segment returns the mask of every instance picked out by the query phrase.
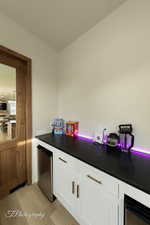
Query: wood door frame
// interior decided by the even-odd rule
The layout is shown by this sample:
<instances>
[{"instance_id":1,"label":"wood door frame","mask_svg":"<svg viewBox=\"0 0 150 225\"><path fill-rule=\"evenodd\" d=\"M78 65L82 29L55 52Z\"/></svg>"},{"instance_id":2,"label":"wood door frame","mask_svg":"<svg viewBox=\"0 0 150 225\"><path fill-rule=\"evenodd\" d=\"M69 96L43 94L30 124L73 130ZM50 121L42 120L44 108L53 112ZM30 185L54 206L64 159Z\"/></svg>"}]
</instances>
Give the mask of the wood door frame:
<instances>
[{"instance_id":1,"label":"wood door frame","mask_svg":"<svg viewBox=\"0 0 150 225\"><path fill-rule=\"evenodd\" d=\"M8 55L20 60L26 63L27 67L26 82L26 116L25 114L26 120L26 139L25 143L26 147L26 164L27 182L28 184L32 184L32 62L31 58L25 56L21 54L7 48L1 45L0 46L0 51L4 52L4 54L8 54Z\"/></svg>"}]
</instances>

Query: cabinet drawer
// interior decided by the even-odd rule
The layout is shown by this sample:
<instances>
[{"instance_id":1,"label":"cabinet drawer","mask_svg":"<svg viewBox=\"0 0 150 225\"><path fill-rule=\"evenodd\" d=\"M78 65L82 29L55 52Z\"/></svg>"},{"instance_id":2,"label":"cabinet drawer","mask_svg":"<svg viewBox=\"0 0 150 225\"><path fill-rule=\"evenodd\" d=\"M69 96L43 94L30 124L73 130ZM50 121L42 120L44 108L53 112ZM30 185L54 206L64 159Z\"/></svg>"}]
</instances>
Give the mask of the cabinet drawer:
<instances>
[{"instance_id":1,"label":"cabinet drawer","mask_svg":"<svg viewBox=\"0 0 150 225\"><path fill-rule=\"evenodd\" d=\"M99 186L102 190L104 190L110 194L112 195L116 195L117 199L118 198L119 192L119 184L116 179L109 175L91 166L84 163L80 163L81 176L87 179L88 181L89 182Z\"/></svg>"},{"instance_id":2,"label":"cabinet drawer","mask_svg":"<svg viewBox=\"0 0 150 225\"><path fill-rule=\"evenodd\" d=\"M55 160L61 164L63 164L69 168L72 169L74 169L75 171L76 167L76 163L77 165L76 160L76 159L67 154L62 152L63 151L58 150L52 154L54 154L54 160Z\"/></svg>"}]
</instances>

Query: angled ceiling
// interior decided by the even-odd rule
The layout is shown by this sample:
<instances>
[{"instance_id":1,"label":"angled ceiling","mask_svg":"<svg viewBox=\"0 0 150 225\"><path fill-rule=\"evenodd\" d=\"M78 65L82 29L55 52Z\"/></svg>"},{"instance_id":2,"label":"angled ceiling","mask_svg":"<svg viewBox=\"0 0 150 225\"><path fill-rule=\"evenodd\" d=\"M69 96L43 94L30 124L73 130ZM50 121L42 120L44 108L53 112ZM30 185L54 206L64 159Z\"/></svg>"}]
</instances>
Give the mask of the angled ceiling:
<instances>
[{"instance_id":1,"label":"angled ceiling","mask_svg":"<svg viewBox=\"0 0 150 225\"><path fill-rule=\"evenodd\" d=\"M76 39L82 34L87 31L92 27L98 22L105 17L119 6L119 5L126 0L10 0L0 0L0 7L1 11L14 20L19 24L33 33L37 35L42 39L48 42L53 47L57 50L61 50L69 44Z\"/></svg>"}]
</instances>

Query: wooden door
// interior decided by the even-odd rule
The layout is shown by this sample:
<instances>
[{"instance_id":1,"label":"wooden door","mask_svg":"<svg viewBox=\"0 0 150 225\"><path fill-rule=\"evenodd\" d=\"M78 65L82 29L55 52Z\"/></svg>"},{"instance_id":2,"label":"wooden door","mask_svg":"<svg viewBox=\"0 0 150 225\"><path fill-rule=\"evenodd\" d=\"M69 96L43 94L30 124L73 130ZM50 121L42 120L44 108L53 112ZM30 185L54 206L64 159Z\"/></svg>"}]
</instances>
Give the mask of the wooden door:
<instances>
[{"instance_id":1,"label":"wooden door","mask_svg":"<svg viewBox=\"0 0 150 225\"><path fill-rule=\"evenodd\" d=\"M15 138L0 143L0 198L8 194L9 194L10 190L25 182L30 183L29 179L29 175L28 171L30 170L30 181L31 179L31 167L30 169L31 163L31 154L29 163L29 152L27 152L28 148L27 142L29 142L29 132L31 135L31 124L30 127L30 133L29 131L29 127L27 127L27 118L30 122L32 118L28 118L29 115L27 111L27 105L30 106L29 101L27 98L28 94L27 92L28 68L27 62L16 53L10 51L4 48L0 47L0 63L12 67L16 69L16 133ZM31 140L30 143L31 145Z\"/></svg>"}]
</instances>

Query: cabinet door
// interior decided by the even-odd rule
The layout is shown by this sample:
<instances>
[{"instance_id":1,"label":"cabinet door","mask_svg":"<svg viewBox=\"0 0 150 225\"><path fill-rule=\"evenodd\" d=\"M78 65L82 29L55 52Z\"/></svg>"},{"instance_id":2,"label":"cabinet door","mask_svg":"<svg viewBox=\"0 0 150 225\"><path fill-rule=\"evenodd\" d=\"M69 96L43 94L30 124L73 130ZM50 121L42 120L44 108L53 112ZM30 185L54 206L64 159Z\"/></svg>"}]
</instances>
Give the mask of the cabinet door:
<instances>
[{"instance_id":1,"label":"cabinet door","mask_svg":"<svg viewBox=\"0 0 150 225\"><path fill-rule=\"evenodd\" d=\"M74 209L73 208L73 207L75 208L76 195L75 191L76 187L76 185L75 181L76 175L75 171L71 168L70 167L70 162L67 157L67 160L64 155L56 154L56 155L54 154L53 166L54 170L54 174L53 178L54 184L54 193L56 196L69 211Z\"/></svg>"},{"instance_id":2,"label":"cabinet door","mask_svg":"<svg viewBox=\"0 0 150 225\"><path fill-rule=\"evenodd\" d=\"M80 207L80 217L83 224L88 225L118 225L118 202L116 198L105 190L105 189L101 187L102 185L99 181L93 177L88 178L90 177L83 175L80 178Z\"/></svg>"}]
</instances>

